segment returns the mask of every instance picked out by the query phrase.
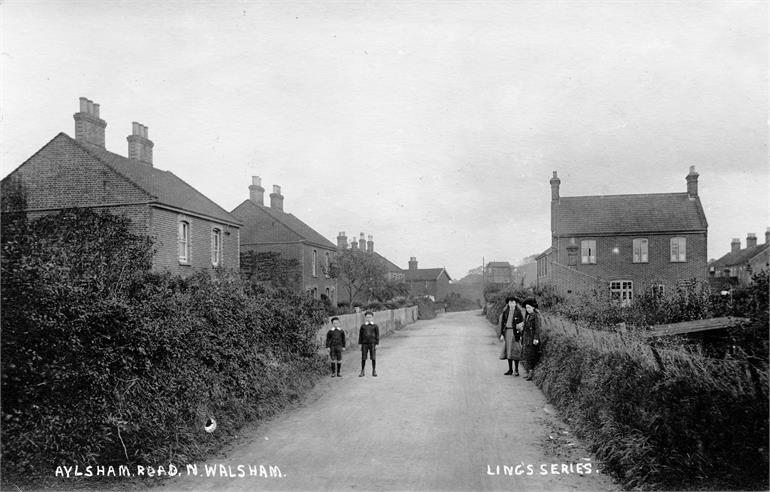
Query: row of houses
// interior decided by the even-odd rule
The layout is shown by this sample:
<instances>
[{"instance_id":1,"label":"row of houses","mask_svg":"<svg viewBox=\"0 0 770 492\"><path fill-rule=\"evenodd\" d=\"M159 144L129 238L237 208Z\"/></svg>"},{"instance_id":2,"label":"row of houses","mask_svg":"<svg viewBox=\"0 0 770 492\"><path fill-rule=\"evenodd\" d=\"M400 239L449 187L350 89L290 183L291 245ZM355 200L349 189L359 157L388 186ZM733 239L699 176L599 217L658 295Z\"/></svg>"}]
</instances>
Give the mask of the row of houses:
<instances>
[{"instance_id":1,"label":"row of houses","mask_svg":"<svg viewBox=\"0 0 770 492\"><path fill-rule=\"evenodd\" d=\"M740 240L733 240L732 251L710 264L707 258L707 241L708 225L698 192L698 174L692 165L685 178L686 190L679 193L662 193L563 197L560 192L561 181L555 170L551 179L551 246L536 257L538 285L549 283L559 287L568 294L595 289L609 289L611 295L624 303L630 303L637 293L652 290L662 294L685 283L724 277L747 282L752 273L768 268L768 233L764 245L757 245L755 235L749 235L746 249L740 249Z\"/></svg>"},{"instance_id":2,"label":"row of houses","mask_svg":"<svg viewBox=\"0 0 770 492\"><path fill-rule=\"evenodd\" d=\"M154 237L156 249L152 269L185 276L195 271L219 268L239 271L241 252L277 252L284 258L297 260L300 267L300 288L316 298L324 296L336 304L338 300L337 280L329 273L337 254L349 246L344 231L338 236L336 245L294 215L284 210L284 198L280 186L274 185L267 204L260 176L254 176L248 187L248 198L228 212L174 174L157 168L153 161L154 144L149 138L148 127L136 122L132 123L132 133L127 136L127 158L105 148L106 121L100 117L100 105L86 98L80 98L78 112L74 114L75 139L62 132L57 135L0 182L2 195L21 194L23 210L31 217L73 207L85 207L125 215L131 218L136 231ZM366 241L362 232L361 238L351 246L372 254L386 267L388 280L407 283L413 295L430 295L442 300L450 277L444 269L418 269L416 258L410 258L408 270L404 270L374 251L372 235Z\"/></svg>"}]
</instances>

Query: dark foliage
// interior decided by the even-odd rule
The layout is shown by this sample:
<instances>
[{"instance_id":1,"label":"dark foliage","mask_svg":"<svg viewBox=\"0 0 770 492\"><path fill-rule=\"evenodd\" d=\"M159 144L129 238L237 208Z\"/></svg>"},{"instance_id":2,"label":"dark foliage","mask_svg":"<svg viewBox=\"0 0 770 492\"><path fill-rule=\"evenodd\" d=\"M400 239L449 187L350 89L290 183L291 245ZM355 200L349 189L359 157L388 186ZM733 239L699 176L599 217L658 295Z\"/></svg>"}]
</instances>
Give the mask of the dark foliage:
<instances>
[{"instance_id":1,"label":"dark foliage","mask_svg":"<svg viewBox=\"0 0 770 492\"><path fill-rule=\"evenodd\" d=\"M50 470L60 463L109 464L188 462L214 450L246 421L268 415L302 393L311 380L306 375L322 368L314 338L325 314L319 302L219 274L201 273L186 279L148 272L153 248L148 238L131 234L128 220L113 215L74 210L44 217L33 222L4 220L2 239L2 356L3 480ZM208 416L216 418L219 430L211 435L202 430Z\"/></svg>"}]
</instances>

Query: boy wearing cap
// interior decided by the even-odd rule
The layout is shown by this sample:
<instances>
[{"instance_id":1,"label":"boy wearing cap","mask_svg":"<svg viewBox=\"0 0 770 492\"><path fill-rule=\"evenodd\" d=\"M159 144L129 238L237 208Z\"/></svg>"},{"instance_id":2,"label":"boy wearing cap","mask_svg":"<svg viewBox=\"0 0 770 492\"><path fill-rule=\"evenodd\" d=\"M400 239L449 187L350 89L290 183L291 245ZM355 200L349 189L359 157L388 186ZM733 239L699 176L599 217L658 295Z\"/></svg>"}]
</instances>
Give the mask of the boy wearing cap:
<instances>
[{"instance_id":1,"label":"boy wearing cap","mask_svg":"<svg viewBox=\"0 0 770 492\"><path fill-rule=\"evenodd\" d=\"M358 341L361 346L362 353L361 366L361 371L358 377L364 377L367 354L369 354L372 364L372 376L377 377L376 368L376 346L379 342L379 327L373 323L374 314L368 310L365 314L365 323L360 328Z\"/></svg>"},{"instance_id":2,"label":"boy wearing cap","mask_svg":"<svg viewBox=\"0 0 770 492\"><path fill-rule=\"evenodd\" d=\"M342 353L345 349L346 344L345 333L340 327L340 321L338 317L334 317L331 319L332 327L327 333L326 342L326 346L329 350L332 372L331 377L341 377L340 373L342 360Z\"/></svg>"}]
</instances>

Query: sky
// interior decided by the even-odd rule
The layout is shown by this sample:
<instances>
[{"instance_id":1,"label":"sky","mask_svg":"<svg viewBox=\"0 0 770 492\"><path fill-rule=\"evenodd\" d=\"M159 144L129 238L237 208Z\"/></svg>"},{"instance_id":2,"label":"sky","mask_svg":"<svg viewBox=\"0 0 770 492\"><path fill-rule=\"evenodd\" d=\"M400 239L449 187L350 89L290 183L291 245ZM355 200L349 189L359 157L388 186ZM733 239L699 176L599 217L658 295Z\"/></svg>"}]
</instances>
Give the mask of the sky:
<instances>
[{"instance_id":1,"label":"sky","mask_svg":"<svg viewBox=\"0 0 770 492\"><path fill-rule=\"evenodd\" d=\"M558 170L562 196L686 191L685 177L693 164L699 174L699 192L708 222L708 257L717 258L729 251L731 238L755 232L761 244L770 221L768 161L768 1L479 1L197 2L4 0L0 5L0 175L4 177L61 131L74 137L74 115L81 95L101 105L107 149L126 156L132 120L148 126L156 167L173 172L229 212L247 198L251 176L259 175L268 194L275 183L283 188L284 207L334 243L340 230L357 239L360 232L373 235L376 250L403 268L414 255L422 268L445 267L454 280L486 261L518 261L550 246L550 176Z\"/></svg>"}]
</instances>

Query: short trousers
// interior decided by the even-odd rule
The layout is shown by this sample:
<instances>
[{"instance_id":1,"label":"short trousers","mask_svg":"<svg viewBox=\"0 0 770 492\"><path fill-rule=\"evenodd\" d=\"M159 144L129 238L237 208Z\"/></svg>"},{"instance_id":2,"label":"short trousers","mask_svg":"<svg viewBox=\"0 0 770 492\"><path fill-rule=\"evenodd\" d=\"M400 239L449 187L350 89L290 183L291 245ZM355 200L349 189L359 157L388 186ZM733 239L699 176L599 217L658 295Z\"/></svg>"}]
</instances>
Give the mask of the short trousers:
<instances>
[{"instance_id":1,"label":"short trousers","mask_svg":"<svg viewBox=\"0 0 770 492\"><path fill-rule=\"evenodd\" d=\"M376 354L376 345L374 344L363 344L361 345L362 355L362 360L365 360L367 357L367 353L369 353L370 357L371 360L375 360Z\"/></svg>"},{"instance_id":2,"label":"short trousers","mask_svg":"<svg viewBox=\"0 0 770 492\"><path fill-rule=\"evenodd\" d=\"M343 348L340 346L334 346L330 348L330 359L333 361L340 361L342 360L342 356Z\"/></svg>"}]
</instances>

